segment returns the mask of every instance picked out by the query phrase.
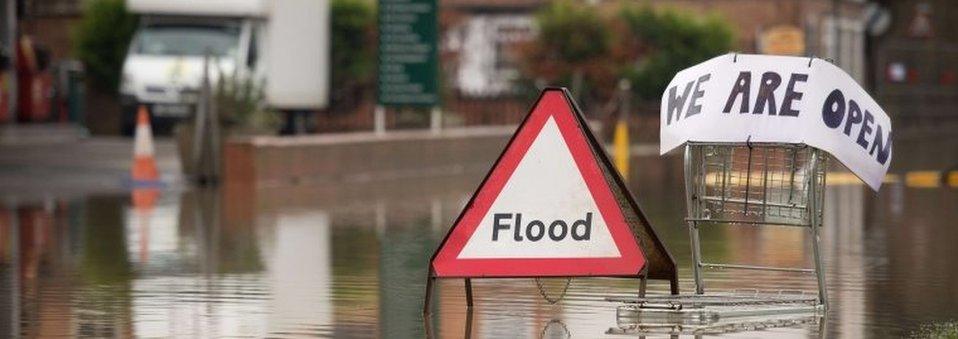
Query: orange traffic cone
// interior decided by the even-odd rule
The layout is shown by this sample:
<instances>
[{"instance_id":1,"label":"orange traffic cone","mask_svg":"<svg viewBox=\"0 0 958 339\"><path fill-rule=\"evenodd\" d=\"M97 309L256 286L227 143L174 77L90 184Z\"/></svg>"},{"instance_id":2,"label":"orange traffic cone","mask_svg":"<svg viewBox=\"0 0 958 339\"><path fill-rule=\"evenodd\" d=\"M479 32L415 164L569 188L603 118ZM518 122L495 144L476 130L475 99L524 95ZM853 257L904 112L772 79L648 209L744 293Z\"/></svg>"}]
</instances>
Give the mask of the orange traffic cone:
<instances>
[{"instance_id":1,"label":"orange traffic cone","mask_svg":"<svg viewBox=\"0 0 958 339\"><path fill-rule=\"evenodd\" d=\"M141 105L138 111L138 115L137 124L135 132L133 163L131 171L131 178L134 184L147 184L159 182L159 175L154 155L154 151L153 138L148 113L145 106Z\"/></svg>"}]
</instances>

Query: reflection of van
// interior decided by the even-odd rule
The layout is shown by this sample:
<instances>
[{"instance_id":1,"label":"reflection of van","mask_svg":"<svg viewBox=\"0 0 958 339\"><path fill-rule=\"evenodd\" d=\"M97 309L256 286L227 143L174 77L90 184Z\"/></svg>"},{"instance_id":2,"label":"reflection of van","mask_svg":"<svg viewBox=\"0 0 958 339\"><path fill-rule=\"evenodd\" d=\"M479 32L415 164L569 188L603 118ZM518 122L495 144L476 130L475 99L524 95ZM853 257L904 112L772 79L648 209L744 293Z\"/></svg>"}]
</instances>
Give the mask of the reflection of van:
<instances>
[{"instance_id":1,"label":"reflection of van","mask_svg":"<svg viewBox=\"0 0 958 339\"><path fill-rule=\"evenodd\" d=\"M279 109L320 109L326 106L328 82L328 2L320 0L127 0L128 9L140 15L140 24L131 43L123 68L120 90L123 108L122 129L125 134L132 133L136 108L141 104L147 106L158 131L168 131L174 122L190 117L195 107L202 78L204 54L208 52L215 61L210 63L211 83L221 74L228 76L251 77L264 82L268 106Z\"/></svg>"}]
</instances>

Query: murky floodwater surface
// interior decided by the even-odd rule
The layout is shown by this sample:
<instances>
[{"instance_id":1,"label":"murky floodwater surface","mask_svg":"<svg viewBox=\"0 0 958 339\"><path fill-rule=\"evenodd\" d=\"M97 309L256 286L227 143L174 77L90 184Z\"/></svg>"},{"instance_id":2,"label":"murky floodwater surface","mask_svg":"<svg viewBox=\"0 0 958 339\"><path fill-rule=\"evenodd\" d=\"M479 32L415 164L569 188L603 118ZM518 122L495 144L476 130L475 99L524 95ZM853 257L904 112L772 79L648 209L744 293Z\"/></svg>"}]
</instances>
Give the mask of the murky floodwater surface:
<instances>
[{"instance_id":1,"label":"murky floodwater surface","mask_svg":"<svg viewBox=\"0 0 958 339\"><path fill-rule=\"evenodd\" d=\"M616 303L604 301L606 296L628 296L635 292L637 282L623 279L574 279L564 300L553 306L544 300L533 279L474 280L477 307L467 314L462 280L442 280L436 291L433 317L425 324L421 315L428 260L482 174L463 176L264 189L226 188L215 191L155 192L145 191L123 196L89 196L82 199L8 203L0 214L0 338L17 334L32 337L63 336L161 337L178 336L278 337L295 336L344 337L489 337L604 337L629 324L616 317ZM861 185L832 185L827 190L823 241L831 306L823 319L794 319L790 326L753 331L730 328L730 335L752 337L786 336L871 337L905 336L924 325L958 320L958 224L958 188L910 188L900 183L888 183L877 195ZM679 263L683 293L692 289L680 161L640 158L633 167L632 185L639 201ZM811 265L810 237L801 229L705 228L702 238L707 260L767 265ZM709 290L765 289L815 292L814 277L781 273L741 276L741 272L709 272ZM565 280L546 280L543 291L555 295L561 291ZM650 290L664 292L668 285L652 281Z\"/></svg>"}]
</instances>

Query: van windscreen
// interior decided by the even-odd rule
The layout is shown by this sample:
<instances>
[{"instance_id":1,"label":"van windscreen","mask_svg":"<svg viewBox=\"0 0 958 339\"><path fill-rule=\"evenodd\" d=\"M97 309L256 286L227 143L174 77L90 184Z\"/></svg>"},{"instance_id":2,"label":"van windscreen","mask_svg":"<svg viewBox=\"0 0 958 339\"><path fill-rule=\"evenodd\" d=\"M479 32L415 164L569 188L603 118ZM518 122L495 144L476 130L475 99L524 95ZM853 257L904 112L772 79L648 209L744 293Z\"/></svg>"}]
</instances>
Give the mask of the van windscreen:
<instances>
[{"instance_id":1,"label":"van windscreen","mask_svg":"<svg viewBox=\"0 0 958 339\"><path fill-rule=\"evenodd\" d=\"M137 35L134 47L135 54L156 55L174 55L178 56L187 55L195 56L203 55L208 49L213 56L226 56L235 55L238 46L240 31L239 27L228 25L167 24L155 24L142 27Z\"/></svg>"}]
</instances>

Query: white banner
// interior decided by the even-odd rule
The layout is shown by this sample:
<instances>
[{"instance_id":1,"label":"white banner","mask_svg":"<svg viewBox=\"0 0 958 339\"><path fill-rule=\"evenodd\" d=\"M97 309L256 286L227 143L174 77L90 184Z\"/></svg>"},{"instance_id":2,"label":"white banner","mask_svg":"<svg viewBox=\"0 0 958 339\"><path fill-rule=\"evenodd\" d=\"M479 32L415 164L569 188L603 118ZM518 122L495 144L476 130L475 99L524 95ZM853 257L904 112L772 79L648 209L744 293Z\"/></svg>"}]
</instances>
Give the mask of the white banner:
<instances>
[{"instance_id":1,"label":"white banner","mask_svg":"<svg viewBox=\"0 0 958 339\"><path fill-rule=\"evenodd\" d=\"M891 120L879 105L845 72L825 60L797 57L737 54L719 56L679 72L672 80L666 89L661 101L660 150L662 155L690 141L707 142L766 142L802 143L827 151L840 161L874 190L878 190L891 162L892 154L892 131Z\"/></svg>"}]
</instances>

